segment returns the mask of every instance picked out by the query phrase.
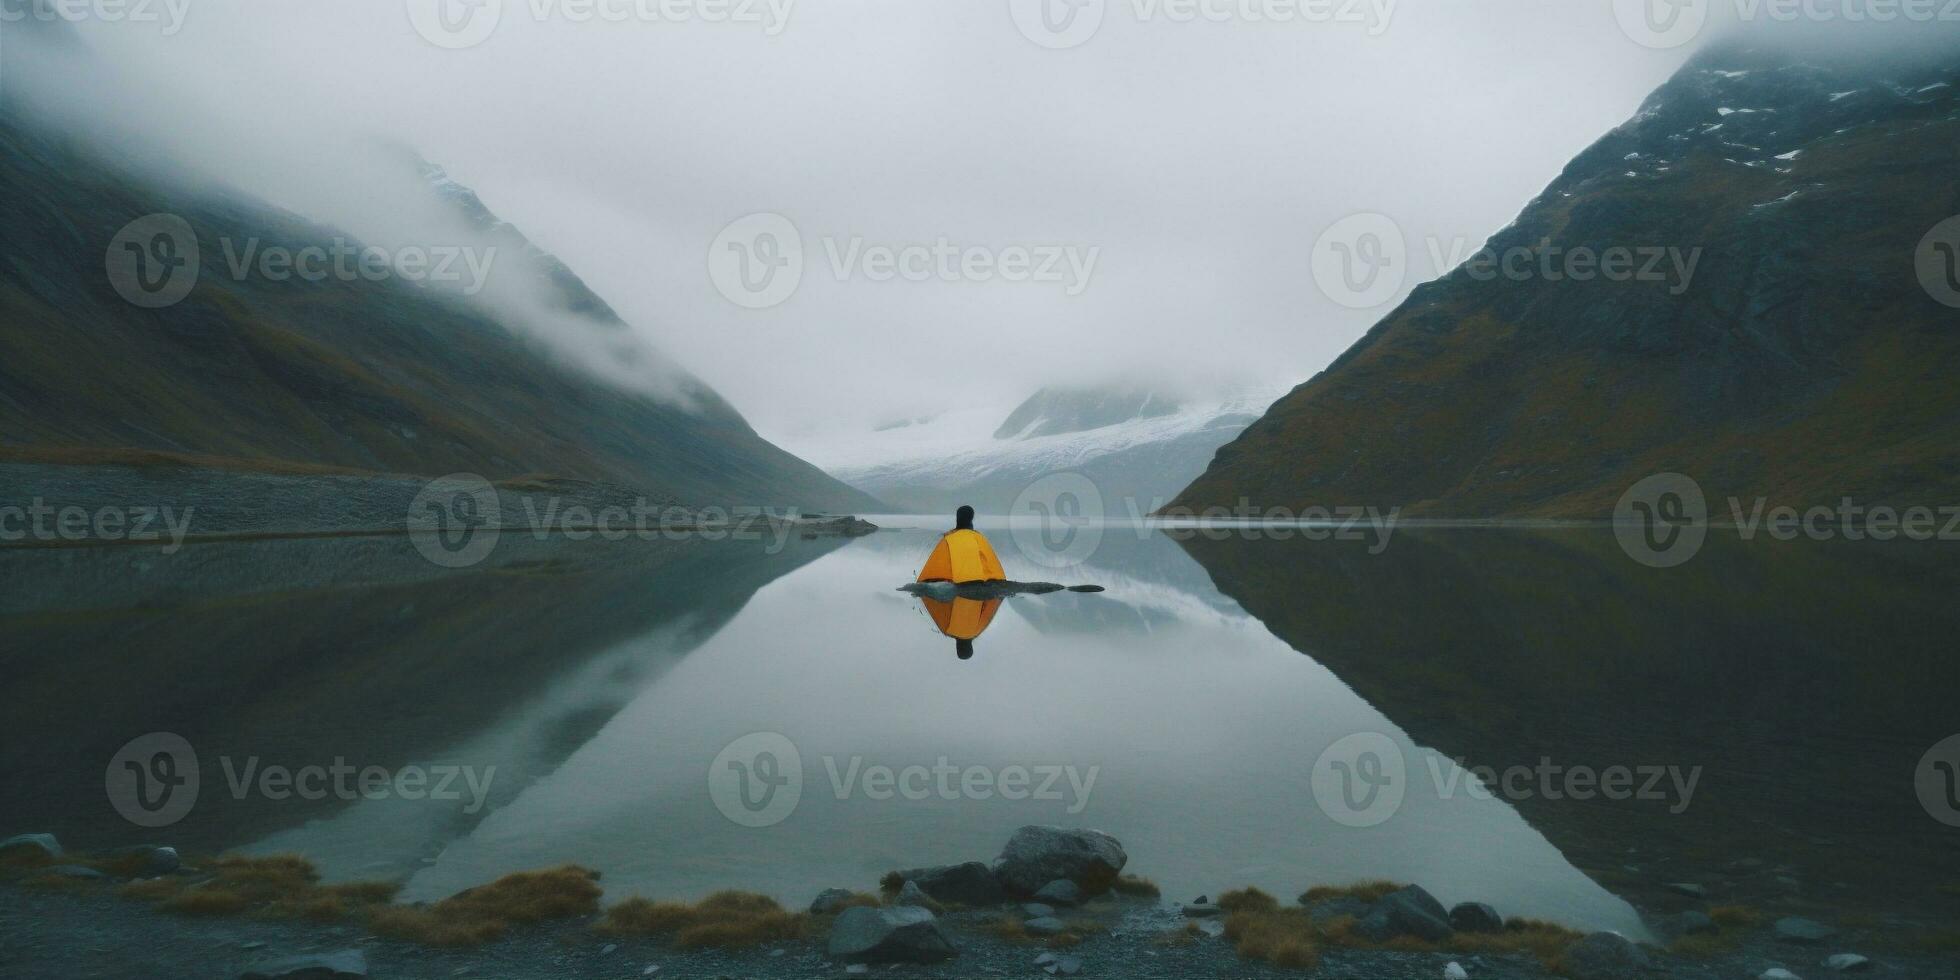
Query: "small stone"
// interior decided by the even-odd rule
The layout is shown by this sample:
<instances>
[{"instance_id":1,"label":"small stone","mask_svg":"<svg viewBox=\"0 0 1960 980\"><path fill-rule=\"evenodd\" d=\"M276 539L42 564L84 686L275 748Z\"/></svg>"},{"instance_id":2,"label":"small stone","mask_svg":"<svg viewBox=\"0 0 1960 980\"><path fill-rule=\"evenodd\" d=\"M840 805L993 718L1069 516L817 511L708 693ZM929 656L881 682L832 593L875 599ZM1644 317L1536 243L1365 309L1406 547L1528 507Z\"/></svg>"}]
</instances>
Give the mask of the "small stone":
<instances>
[{"instance_id":1,"label":"small stone","mask_svg":"<svg viewBox=\"0 0 1960 980\"><path fill-rule=\"evenodd\" d=\"M1066 927L1064 923L1056 917L1048 916L1028 920L1023 923L1023 928L1030 934L1040 936L1053 936L1065 931Z\"/></svg>"},{"instance_id":2,"label":"small stone","mask_svg":"<svg viewBox=\"0 0 1960 980\"><path fill-rule=\"evenodd\" d=\"M1073 976L1081 972L1082 964L1080 959L1072 956L1063 956L1058 958L1054 965L1059 976Z\"/></svg>"},{"instance_id":3,"label":"small stone","mask_svg":"<svg viewBox=\"0 0 1960 980\"><path fill-rule=\"evenodd\" d=\"M777 958L786 955L786 950L781 948L777 948L770 951L769 956L773 958Z\"/></svg>"},{"instance_id":4,"label":"small stone","mask_svg":"<svg viewBox=\"0 0 1960 980\"><path fill-rule=\"evenodd\" d=\"M1021 906L1025 917L1034 918L1053 916L1056 910L1051 906L1039 903L1028 903Z\"/></svg>"},{"instance_id":5,"label":"small stone","mask_svg":"<svg viewBox=\"0 0 1960 980\"><path fill-rule=\"evenodd\" d=\"M610 943L605 945L600 949L601 955L608 955L616 951L618 947L617 944L612 944Z\"/></svg>"},{"instance_id":6,"label":"small stone","mask_svg":"<svg viewBox=\"0 0 1960 980\"><path fill-rule=\"evenodd\" d=\"M1075 882L1064 879L1058 879L1043 886L1033 896L1038 902L1059 907L1072 907L1081 903L1082 891Z\"/></svg>"},{"instance_id":7,"label":"small stone","mask_svg":"<svg viewBox=\"0 0 1960 980\"><path fill-rule=\"evenodd\" d=\"M845 972L848 974L860 975L869 973L869 967L865 964L860 963L858 964L851 964L847 966Z\"/></svg>"},{"instance_id":8,"label":"small stone","mask_svg":"<svg viewBox=\"0 0 1960 980\"><path fill-rule=\"evenodd\" d=\"M1667 889L1681 895L1697 898L1702 898L1706 896L1706 888L1698 883L1680 882L1666 884Z\"/></svg>"},{"instance_id":9,"label":"small stone","mask_svg":"<svg viewBox=\"0 0 1960 980\"><path fill-rule=\"evenodd\" d=\"M1863 956L1851 953L1839 953L1829 957L1824 961L1824 965L1833 970L1841 972L1860 971L1870 968L1870 960Z\"/></svg>"},{"instance_id":10,"label":"small stone","mask_svg":"<svg viewBox=\"0 0 1960 980\"><path fill-rule=\"evenodd\" d=\"M1223 914L1223 907L1210 903L1196 903L1189 905L1183 906L1182 911L1183 916L1191 919L1212 918Z\"/></svg>"},{"instance_id":11,"label":"small stone","mask_svg":"<svg viewBox=\"0 0 1960 980\"><path fill-rule=\"evenodd\" d=\"M1191 904L1198 905L1203 905L1210 904L1210 899L1208 895L1201 895L1193 900Z\"/></svg>"},{"instance_id":12,"label":"small stone","mask_svg":"<svg viewBox=\"0 0 1960 980\"><path fill-rule=\"evenodd\" d=\"M1444 980L1468 980L1468 972L1459 963L1452 961L1446 965L1443 971Z\"/></svg>"},{"instance_id":13,"label":"small stone","mask_svg":"<svg viewBox=\"0 0 1960 980\"><path fill-rule=\"evenodd\" d=\"M1690 935L1709 934L1719 931L1719 925L1706 913L1690 910L1668 917L1656 924L1661 932L1670 938L1677 938Z\"/></svg>"},{"instance_id":14,"label":"small stone","mask_svg":"<svg viewBox=\"0 0 1960 980\"><path fill-rule=\"evenodd\" d=\"M1044 952L1035 959L1034 965L1039 966L1044 966L1055 963L1058 958L1056 954L1051 952Z\"/></svg>"},{"instance_id":15,"label":"small stone","mask_svg":"<svg viewBox=\"0 0 1960 980\"><path fill-rule=\"evenodd\" d=\"M919 886L917 882L908 880L903 885L899 893L893 901L895 905L923 908L936 912L941 910L941 906Z\"/></svg>"},{"instance_id":16,"label":"small stone","mask_svg":"<svg viewBox=\"0 0 1960 980\"><path fill-rule=\"evenodd\" d=\"M661 967L656 964L650 964L642 970L642 976L649 976L660 971Z\"/></svg>"},{"instance_id":17,"label":"small stone","mask_svg":"<svg viewBox=\"0 0 1960 980\"><path fill-rule=\"evenodd\" d=\"M1778 967L1769 969L1759 975L1758 980L1802 980L1797 975L1786 969Z\"/></svg>"},{"instance_id":18,"label":"small stone","mask_svg":"<svg viewBox=\"0 0 1960 980\"><path fill-rule=\"evenodd\" d=\"M848 890L837 888L831 888L823 891L814 899L809 907L810 914L817 915L825 915L834 914L845 908L844 903L852 898L852 893Z\"/></svg>"},{"instance_id":19,"label":"small stone","mask_svg":"<svg viewBox=\"0 0 1960 980\"><path fill-rule=\"evenodd\" d=\"M1775 922L1773 928L1776 938L1782 942L1805 945L1817 944L1835 936L1839 930L1816 921L1799 917L1786 917Z\"/></svg>"},{"instance_id":20,"label":"small stone","mask_svg":"<svg viewBox=\"0 0 1960 980\"><path fill-rule=\"evenodd\" d=\"M242 975L241 980L358 980L368 975L368 967L363 952L350 949L326 954L296 956L256 966Z\"/></svg>"},{"instance_id":21,"label":"small stone","mask_svg":"<svg viewBox=\"0 0 1960 980\"><path fill-rule=\"evenodd\" d=\"M48 858L59 858L63 852L61 845L53 834L41 833L32 833L13 836L0 842L0 853L19 848L31 848L39 850Z\"/></svg>"}]
</instances>

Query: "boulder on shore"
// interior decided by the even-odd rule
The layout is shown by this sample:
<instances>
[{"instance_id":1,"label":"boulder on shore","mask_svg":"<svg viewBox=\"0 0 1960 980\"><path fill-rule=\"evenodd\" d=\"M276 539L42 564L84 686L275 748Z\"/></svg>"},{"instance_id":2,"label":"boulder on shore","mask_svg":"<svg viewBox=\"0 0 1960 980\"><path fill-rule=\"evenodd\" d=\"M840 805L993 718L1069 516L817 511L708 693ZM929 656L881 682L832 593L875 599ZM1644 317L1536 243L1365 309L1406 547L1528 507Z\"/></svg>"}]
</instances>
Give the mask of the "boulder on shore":
<instances>
[{"instance_id":1,"label":"boulder on shore","mask_svg":"<svg viewBox=\"0 0 1960 980\"><path fill-rule=\"evenodd\" d=\"M977 907L999 904L1007 899L1006 893L993 871L985 863L975 862L897 871L900 880L916 883L920 889L937 901Z\"/></svg>"},{"instance_id":2,"label":"boulder on shore","mask_svg":"<svg viewBox=\"0 0 1960 980\"><path fill-rule=\"evenodd\" d=\"M1837 935L1838 929L1816 921L1799 917L1786 917L1776 921L1772 927L1777 939L1782 942L1804 945L1813 945L1821 943Z\"/></svg>"},{"instance_id":3,"label":"boulder on shore","mask_svg":"<svg viewBox=\"0 0 1960 980\"><path fill-rule=\"evenodd\" d=\"M1060 907L1072 907L1081 903L1083 896L1081 889L1075 882L1067 879L1058 879L1043 886L1033 897L1037 902Z\"/></svg>"},{"instance_id":4,"label":"boulder on shore","mask_svg":"<svg viewBox=\"0 0 1960 980\"><path fill-rule=\"evenodd\" d=\"M1597 931L1570 947L1563 956L1563 962L1568 973L1577 980L1629 980L1644 975L1650 964L1647 954L1632 942L1617 934Z\"/></svg>"},{"instance_id":5,"label":"boulder on shore","mask_svg":"<svg viewBox=\"0 0 1960 980\"><path fill-rule=\"evenodd\" d=\"M827 947L830 958L849 964L870 963L936 963L956 955L955 948L930 911L916 907L875 908L860 906L847 909L839 915L829 934Z\"/></svg>"},{"instance_id":6,"label":"boulder on shore","mask_svg":"<svg viewBox=\"0 0 1960 980\"><path fill-rule=\"evenodd\" d=\"M1029 896L1056 879L1066 879L1080 886L1084 894L1093 895L1105 891L1116 879L1127 862L1127 856L1120 842L1108 834L1093 830L1066 830L1057 826L1023 826L1012 837L996 860L993 869L994 875L1010 892Z\"/></svg>"},{"instance_id":7,"label":"boulder on shore","mask_svg":"<svg viewBox=\"0 0 1960 980\"><path fill-rule=\"evenodd\" d=\"M1455 931L1473 933L1492 933L1504 931L1504 921L1492 906L1483 903L1463 902L1451 908L1448 917L1449 924Z\"/></svg>"},{"instance_id":8,"label":"boulder on shore","mask_svg":"<svg viewBox=\"0 0 1960 980\"><path fill-rule=\"evenodd\" d=\"M1419 886L1412 885L1390 894L1377 901L1372 910L1357 923L1359 933L1373 942L1384 942L1395 937L1407 935L1434 942L1446 939L1453 933L1449 912L1431 895Z\"/></svg>"}]
</instances>

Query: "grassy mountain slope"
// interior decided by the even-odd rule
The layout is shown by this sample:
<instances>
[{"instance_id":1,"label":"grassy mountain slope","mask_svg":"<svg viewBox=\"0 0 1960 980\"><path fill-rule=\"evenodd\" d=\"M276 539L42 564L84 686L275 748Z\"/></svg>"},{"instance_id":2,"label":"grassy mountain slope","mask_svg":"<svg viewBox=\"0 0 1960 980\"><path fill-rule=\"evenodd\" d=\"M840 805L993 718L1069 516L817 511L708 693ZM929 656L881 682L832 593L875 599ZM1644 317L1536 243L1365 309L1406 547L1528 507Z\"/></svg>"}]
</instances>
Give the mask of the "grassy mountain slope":
<instances>
[{"instance_id":1,"label":"grassy mountain slope","mask_svg":"<svg viewBox=\"0 0 1960 980\"><path fill-rule=\"evenodd\" d=\"M822 510L876 510L876 502L759 437L736 411L698 380L679 374L691 407L610 386L559 360L479 307L397 278L277 282L230 274L222 240L299 247L330 244L341 233L255 201L149 182L77 140L42 125L17 104L0 102L0 459L144 459L144 451L222 458L243 467L288 470L310 466L435 475L463 471L498 478L537 473L628 485L657 497L693 505L793 505ZM166 309L141 309L122 301L106 279L104 254L126 223L154 212L180 215L197 231L202 273L188 299ZM554 259L527 254L558 289L561 310L600 331L628 329L596 295ZM513 252L534 251L515 231L482 213Z\"/></svg>"},{"instance_id":2,"label":"grassy mountain slope","mask_svg":"<svg viewBox=\"0 0 1960 980\"><path fill-rule=\"evenodd\" d=\"M1638 115L1579 156L1515 222L1490 240L1494 254L1534 245L1702 249L1698 266L1678 296L1667 282L1477 279L1465 267L1423 286L1326 371L1292 392L1218 455L1173 507L1395 504L1423 516L1607 516L1626 487L1652 473L1677 470L1699 479L1712 498L1765 496L1790 505L1853 498L1894 504L1960 500L1960 313L1935 301L1915 276L1914 251L1934 226L1960 212L1960 187L1952 180L1960 138L1960 58L1873 65L1811 63L1777 51L1725 45L1705 51L1648 99Z\"/></svg>"}]
</instances>

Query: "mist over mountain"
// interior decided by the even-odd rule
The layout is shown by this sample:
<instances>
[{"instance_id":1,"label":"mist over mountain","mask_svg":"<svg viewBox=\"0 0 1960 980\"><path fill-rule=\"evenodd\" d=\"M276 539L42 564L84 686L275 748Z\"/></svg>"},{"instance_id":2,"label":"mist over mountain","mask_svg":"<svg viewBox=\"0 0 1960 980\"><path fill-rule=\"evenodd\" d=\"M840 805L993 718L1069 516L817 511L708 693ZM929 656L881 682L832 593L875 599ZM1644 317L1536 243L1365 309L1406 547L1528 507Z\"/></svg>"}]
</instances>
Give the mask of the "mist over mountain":
<instances>
[{"instance_id":1,"label":"mist over mountain","mask_svg":"<svg viewBox=\"0 0 1960 980\"><path fill-rule=\"evenodd\" d=\"M617 483L675 503L867 510L874 502L762 439L720 395L657 352L569 269L489 211L473 193L399 148L351 147L396 164L401 177L376 192L405 202L397 236L371 240L259 200L247 192L149 164L144 132L49 97L91 70L115 78L59 21L9 34L5 99L0 101L0 298L0 457L31 460L136 462L186 458L241 469L331 468L436 475L466 470L496 479L532 474ZM134 247L139 279L161 272L188 285L175 302L135 303L113 281L120 250ZM361 265L369 248L402 261ZM158 215L167 216L168 241L153 237ZM429 222L419 237L408 223L417 216Z\"/></svg>"}]
</instances>

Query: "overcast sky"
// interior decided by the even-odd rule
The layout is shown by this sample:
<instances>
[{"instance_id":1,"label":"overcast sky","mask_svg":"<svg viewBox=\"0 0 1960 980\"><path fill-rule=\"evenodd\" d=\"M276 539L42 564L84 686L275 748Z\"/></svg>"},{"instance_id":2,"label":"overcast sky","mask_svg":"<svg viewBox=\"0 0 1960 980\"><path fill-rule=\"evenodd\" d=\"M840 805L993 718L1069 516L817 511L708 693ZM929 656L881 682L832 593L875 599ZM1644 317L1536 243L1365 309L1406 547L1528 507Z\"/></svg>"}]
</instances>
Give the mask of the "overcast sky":
<instances>
[{"instance_id":1,"label":"overcast sky","mask_svg":"<svg viewBox=\"0 0 1960 980\"><path fill-rule=\"evenodd\" d=\"M572 19L582 0L506 0L491 32L477 19L456 34L420 30L438 2L189 0L183 25L85 23L92 45L158 82L151 97L243 120L209 143L228 178L307 210L348 210L316 216L360 230L365 183L335 151L363 131L398 136L480 192L487 204L565 260L658 345L725 394L765 433L794 451L844 431L958 404L1014 402L1046 382L1099 382L1119 375L1194 385L1299 383L1325 366L1433 269L1427 241L1475 246L1510 221L1574 154L1627 117L1694 49L1635 44L1607 2L1404 0L1389 15L1361 0L1354 22L1251 22L1223 3L1225 23L1139 16L1138 0L1110 0L1093 35L1080 19L1053 35L1009 0L803 0L733 24L660 20L661 12L712 12L718 0L646 0L656 19L641 20L630 0L599 0L626 20ZM1354 212L1383 212L1402 226L1412 254L1403 289L1382 306L1350 310L1317 289L1309 258L1318 235ZM839 281L830 252L847 255L856 236L864 248L940 242L1011 262L1014 247L1056 250L1059 282L873 281L860 264ZM767 309L745 309L716 288L709 253L740 257L715 239L734 220L762 211L791 221L804 255L801 285ZM1258 0L1281 12L1302 10L1289 0Z\"/></svg>"}]
</instances>

